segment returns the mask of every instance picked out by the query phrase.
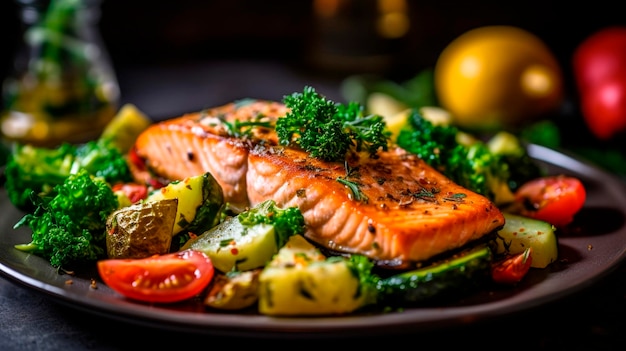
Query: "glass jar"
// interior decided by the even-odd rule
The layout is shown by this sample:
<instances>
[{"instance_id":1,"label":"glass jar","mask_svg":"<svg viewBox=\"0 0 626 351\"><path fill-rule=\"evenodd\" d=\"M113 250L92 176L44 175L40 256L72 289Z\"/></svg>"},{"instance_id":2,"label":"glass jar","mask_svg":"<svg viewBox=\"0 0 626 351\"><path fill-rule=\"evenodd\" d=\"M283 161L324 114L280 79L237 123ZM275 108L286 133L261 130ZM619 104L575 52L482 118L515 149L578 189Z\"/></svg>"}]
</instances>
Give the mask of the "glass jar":
<instances>
[{"instance_id":1,"label":"glass jar","mask_svg":"<svg viewBox=\"0 0 626 351\"><path fill-rule=\"evenodd\" d=\"M14 67L2 86L3 110L0 119L0 132L5 140L50 147L56 146L63 142L79 143L98 137L106 125L114 116L119 105L119 86L106 49L103 44L97 24L100 16L100 0L16 0L20 7L20 17L24 27L22 47L15 56Z\"/></svg>"}]
</instances>

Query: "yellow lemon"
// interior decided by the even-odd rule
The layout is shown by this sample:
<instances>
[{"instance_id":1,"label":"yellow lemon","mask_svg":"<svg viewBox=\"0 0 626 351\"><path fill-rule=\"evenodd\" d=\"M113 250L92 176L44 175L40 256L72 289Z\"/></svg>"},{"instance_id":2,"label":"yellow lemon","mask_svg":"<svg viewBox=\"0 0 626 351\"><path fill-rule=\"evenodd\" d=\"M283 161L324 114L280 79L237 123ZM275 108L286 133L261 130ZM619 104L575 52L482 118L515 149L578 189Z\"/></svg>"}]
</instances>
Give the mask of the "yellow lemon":
<instances>
[{"instance_id":1,"label":"yellow lemon","mask_svg":"<svg viewBox=\"0 0 626 351\"><path fill-rule=\"evenodd\" d=\"M510 26L486 26L473 29L464 33L448 44L437 59L434 75L436 92L441 106L450 112L459 126L475 129L494 129L519 125L556 111L563 100L563 79L561 70L557 60L547 45L535 35L521 28Z\"/></svg>"}]
</instances>

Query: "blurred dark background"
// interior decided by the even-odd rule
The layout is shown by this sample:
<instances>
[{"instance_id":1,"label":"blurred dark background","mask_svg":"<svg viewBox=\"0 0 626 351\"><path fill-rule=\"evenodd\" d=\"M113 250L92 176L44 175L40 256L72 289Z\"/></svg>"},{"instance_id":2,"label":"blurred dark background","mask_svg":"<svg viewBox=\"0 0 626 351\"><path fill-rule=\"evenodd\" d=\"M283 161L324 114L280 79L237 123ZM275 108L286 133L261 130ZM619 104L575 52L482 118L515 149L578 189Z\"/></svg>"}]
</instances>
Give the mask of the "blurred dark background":
<instances>
[{"instance_id":1,"label":"blurred dark background","mask_svg":"<svg viewBox=\"0 0 626 351\"><path fill-rule=\"evenodd\" d=\"M156 66L181 66L188 67L209 61L233 62L245 60L271 61L331 82L354 73L375 73L399 80L413 76L421 70L434 65L438 55L449 42L467 30L483 25L504 24L519 26L537 34L554 51L569 79L571 55L577 44L596 29L615 24L626 24L626 19L617 2L602 1L561 3L535 0L519 1L468 1L458 2L436 1L399 1L407 5L408 30L401 38L381 40L368 35L373 21L363 21L361 16L376 8L376 1L370 0L353 1L353 10L343 15L344 21L324 19L323 12L314 12L317 5L329 6L337 1L325 0L273 0L257 1L235 0L221 1L197 0L160 1L138 0L129 1L103 0L101 4L100 32L117 72L121 75ZM0 74L3 78L10 69L12 54L18 45L20 28L16 0L1 0L0 5L0 28L3 40L0 58ZM123 97L131 83L120 77ZM290 86L281 90L289 93ZM144 77L136 74L133 79Z\"/></svg>"}]
</instances>

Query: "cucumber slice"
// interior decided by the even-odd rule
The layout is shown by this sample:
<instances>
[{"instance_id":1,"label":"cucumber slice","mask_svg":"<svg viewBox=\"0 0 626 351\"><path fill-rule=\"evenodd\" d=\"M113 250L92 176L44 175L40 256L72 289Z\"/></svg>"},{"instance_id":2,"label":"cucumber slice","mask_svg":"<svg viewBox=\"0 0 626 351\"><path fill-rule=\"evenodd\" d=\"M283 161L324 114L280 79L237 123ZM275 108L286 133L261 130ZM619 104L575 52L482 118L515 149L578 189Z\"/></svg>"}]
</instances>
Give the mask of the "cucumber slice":
<instances>
[{"instance_id":1,"label":"cucumber slice","mask_svg":"<svg viewBox=\"0 0 626 351\"><path fill-rule=\"evenodd\" d=\"M393 306L420 303L427 301L440 300L467 293L481 286L489 281L492 258L492 252L488 245L479 245L461 256L436 265L401 273L380 279L377 286L380 302Z\"/></svg>"},{"instance_id":2,"label":"cucumber slice","mask_svg":"<svg viewBox=\"0 0 626 351\"><path fill-rule=\"evenodd\" d=\"M505 217L505 226L499 231L495 240L496 244L495 254L515 254L523 252L527 247L532 247L532 260L531 267L538 268L544 268L553 262L558 261L558 241L555 227L548 222L509 213L503 213Z\"/></svg>"}]
</instances>

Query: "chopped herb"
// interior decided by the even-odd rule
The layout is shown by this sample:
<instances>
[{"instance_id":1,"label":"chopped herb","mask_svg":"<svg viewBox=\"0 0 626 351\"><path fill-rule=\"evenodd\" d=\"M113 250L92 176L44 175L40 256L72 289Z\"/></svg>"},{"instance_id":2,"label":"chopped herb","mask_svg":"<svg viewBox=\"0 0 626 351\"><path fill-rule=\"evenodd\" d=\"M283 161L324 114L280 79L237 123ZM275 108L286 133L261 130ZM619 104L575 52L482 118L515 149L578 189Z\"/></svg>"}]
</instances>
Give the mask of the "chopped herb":
<instances>
[{"instance_id":1,"label":"chopped herb","mask_svg":"<svg viewBox=\"0 0 626 351\"><path fill-rule=\"evenodd\" d=\"M432 202L436 200L435 198L435 194L439 192L439 190L435 188L429 190L423 187L420 190L412 194L415 198L421 199L423 200Z\"/></svg>"},{"instance_id":2,"label":"chopped herb","mask_svg":"<svg viewBox=\"0 0 626 351\"><path fill-rule=\"evenodd\" d=\"M252 136L252 132L254 128L260 127L269 128L273 127L273 123L267 120L262 120L263 116L257 116L254 120L248 121L242 121L236 120L232 122L223 121L228 130L228 134L234 137L240 138L243 137L248 137Z\"/></svg>"},{"instance_id":3,"label":"chopped herb","mask_svg":"<svg viewBox=\"0 0 626 351\"><path fill-rule=\"evenodd\" d=\"M445 200L457 202L463 202L463 201L467 196L466 194L462 193L457 193L444 197L444 201Z\"/></svg>"},{"instance_id":4,"label":"chopped herb","mask_svg":"<svg viewBox=\"0 0 626 351\"><path fill-rule=\"evenodd\" d=\"M220 240L219 245L221 247L225 247L229 245L230 245L231 242L233 242L233 239L231 238L226 239Z\"/></svg>"},{"instance_id":5,"label":"chopped herb","mask_svg":"<svg viewBox=\"0 0 626 351\"><path fill-rule=\"evenodd\" d=\"M176 223L181 227L187 227L190 223L183 215L181 212L181 219Z\"/></svg>"},{"instance_id":6,"label":"chopped herb","mask_svg":"<svg viewBox=\"0 0 626 351\"><path fill-rule=\"evenodd\" d=\"M369 199L360 189L360 184L354 181L348 180L349 177L356 178L360 177L359 170L358 166L354 168L350 167L347 161L344 161L344 165L346 170L346 177L337 177L337 181L342 184L348 187L351 191L355 200L367 203Z\"/></svg>"},{"instance_id":7,"label":"chopped herb","mask_svg":"<svg viewBox=\"0 0 626 351\"><path fill-rule=\"evenodd\" d=\"M355 200L367 203L368 201L368 197L360 191L359 184L358 184L341 177L338 177L336 180L349 188L353 195Z\"/></svg>"}]
</instances>

